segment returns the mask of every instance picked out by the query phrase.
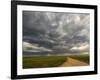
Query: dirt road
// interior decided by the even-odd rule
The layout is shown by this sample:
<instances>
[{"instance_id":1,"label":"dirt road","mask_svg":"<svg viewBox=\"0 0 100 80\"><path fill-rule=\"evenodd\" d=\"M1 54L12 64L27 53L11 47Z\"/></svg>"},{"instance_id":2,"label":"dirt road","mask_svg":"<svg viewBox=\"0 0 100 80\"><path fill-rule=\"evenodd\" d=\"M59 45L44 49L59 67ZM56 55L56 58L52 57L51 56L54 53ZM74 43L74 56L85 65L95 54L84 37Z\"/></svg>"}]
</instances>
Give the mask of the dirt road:
<instances>
[{"instance_id":1,"label":"dirt road","mask_svg":"<svg viewBox=\"0 0 100 80\"><path fill-rule=\"evenodd\" d=\"M84 62L80 61L79 60L68 57L67 56L67 60L61 65L61 67L74 66L87 66L88 64Z\"/></svg>"}]
</instances>

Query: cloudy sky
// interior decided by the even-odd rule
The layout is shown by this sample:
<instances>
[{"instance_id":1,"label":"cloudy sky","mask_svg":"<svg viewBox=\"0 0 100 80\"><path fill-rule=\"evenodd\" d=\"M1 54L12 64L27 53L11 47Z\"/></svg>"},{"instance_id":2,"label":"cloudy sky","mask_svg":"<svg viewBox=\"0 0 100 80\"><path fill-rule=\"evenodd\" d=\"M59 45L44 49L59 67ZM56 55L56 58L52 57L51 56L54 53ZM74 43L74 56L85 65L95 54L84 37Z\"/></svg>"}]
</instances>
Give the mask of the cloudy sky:
<instances>
[{"instance_id":1,"label":"cloudy sky","mask_svg":"<svg viewBox=\"0 0 100 80\"><path fill-rule=\"evenodd\" d=\"M40 47L53 51L64 51L68 52L77 51L85 51L89 49L89 36L90 20L90 16L89 14L75 13L71 13L55 12L43 12L37 11L39 12L33 11L23 11L23 39L24 47L29 45L36 48L42 48Z\"/></svg>"}]
</instances>

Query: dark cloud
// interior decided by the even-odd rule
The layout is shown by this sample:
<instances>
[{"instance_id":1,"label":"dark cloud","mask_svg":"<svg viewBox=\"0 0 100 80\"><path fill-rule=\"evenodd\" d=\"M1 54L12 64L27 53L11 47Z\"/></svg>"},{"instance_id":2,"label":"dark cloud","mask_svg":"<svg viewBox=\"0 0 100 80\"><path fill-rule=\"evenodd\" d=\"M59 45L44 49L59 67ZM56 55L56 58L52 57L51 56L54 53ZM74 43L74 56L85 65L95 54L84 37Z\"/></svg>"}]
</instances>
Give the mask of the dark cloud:
<instances>
[{"instance_id":1,"label":"dark cloud","mask_svg":"<svg viewBox=\"0 0 100 80\"><path fill-rule=\"evenodd\" d=\"M76 46L82 46L83 43L86 43L86 45L89 45L89 32L90 22L90 18L89 14L69 13L64 13L60 12L62 13L52 12L43 12L27 11L23 11L23 40L24 42L28 42L32 44L34 44L34 43L39 45L40 46L46 47L46 48L54 50L60 49L62 51L70 51L71 49L72 48Z\"/></svg>"}]
</instances>

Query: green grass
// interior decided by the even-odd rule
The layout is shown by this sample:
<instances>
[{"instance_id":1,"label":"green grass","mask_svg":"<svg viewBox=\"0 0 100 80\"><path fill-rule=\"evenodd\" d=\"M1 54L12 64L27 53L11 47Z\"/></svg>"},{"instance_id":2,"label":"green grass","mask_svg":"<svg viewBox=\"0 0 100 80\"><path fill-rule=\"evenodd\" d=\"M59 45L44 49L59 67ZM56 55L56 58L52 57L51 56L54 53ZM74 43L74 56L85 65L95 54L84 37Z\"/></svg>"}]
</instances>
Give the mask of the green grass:
<instances>
[{"instance_id":1,"label":"green grass","mask_svg":"<svg viewBox=\"0 0 100 80\"><path fill-rule=\"evenodd\" d=\"M40 68L53 67L57 67L64 63L67 59L67 57L71 57L71 58L79 60L84 62L88 64L89 64L89 55L87 54L83 54L81 55L75 55L61 56L35 56L27 57L23 57L23 67L24 69L31 68Z\"/></svg>"},{"instance_id":2,"label":"green grass","mask_svg":"<svg viewBox=\"0 0 100 80\"><path fill-rule=\"evenodd\" d=\"M26 68L24 69L29 68L38 68L51 67L56 67L60 65L64 62L66 61L66 56L34 56L32 57L23 57L23 68Z\"/></svg>"}]
</instances>

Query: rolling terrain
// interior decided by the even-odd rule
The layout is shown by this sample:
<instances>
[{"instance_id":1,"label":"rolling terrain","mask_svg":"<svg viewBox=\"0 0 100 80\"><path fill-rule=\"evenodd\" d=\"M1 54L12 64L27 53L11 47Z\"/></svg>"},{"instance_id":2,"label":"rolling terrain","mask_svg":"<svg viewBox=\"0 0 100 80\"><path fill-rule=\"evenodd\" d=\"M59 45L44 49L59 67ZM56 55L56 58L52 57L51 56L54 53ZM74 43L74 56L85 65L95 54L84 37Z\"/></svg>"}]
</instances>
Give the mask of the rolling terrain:
<instances>
[{"instance_id":1,"label":"rolling terrain","mask_svg":"<svg viewBox=\"0 0 100 80\"><path fill-rule=\"evenodd\" d=\"M87 54L83 54L81 55L70 55L66 56L68 55L64 56L35 56L27 57L23 57L23 67L24 69L33 68L41 68L56 67L67 67L71 66L69 67L74 66L85 66L89 65L89 55Z\"/></svg>"}]
</instances>

